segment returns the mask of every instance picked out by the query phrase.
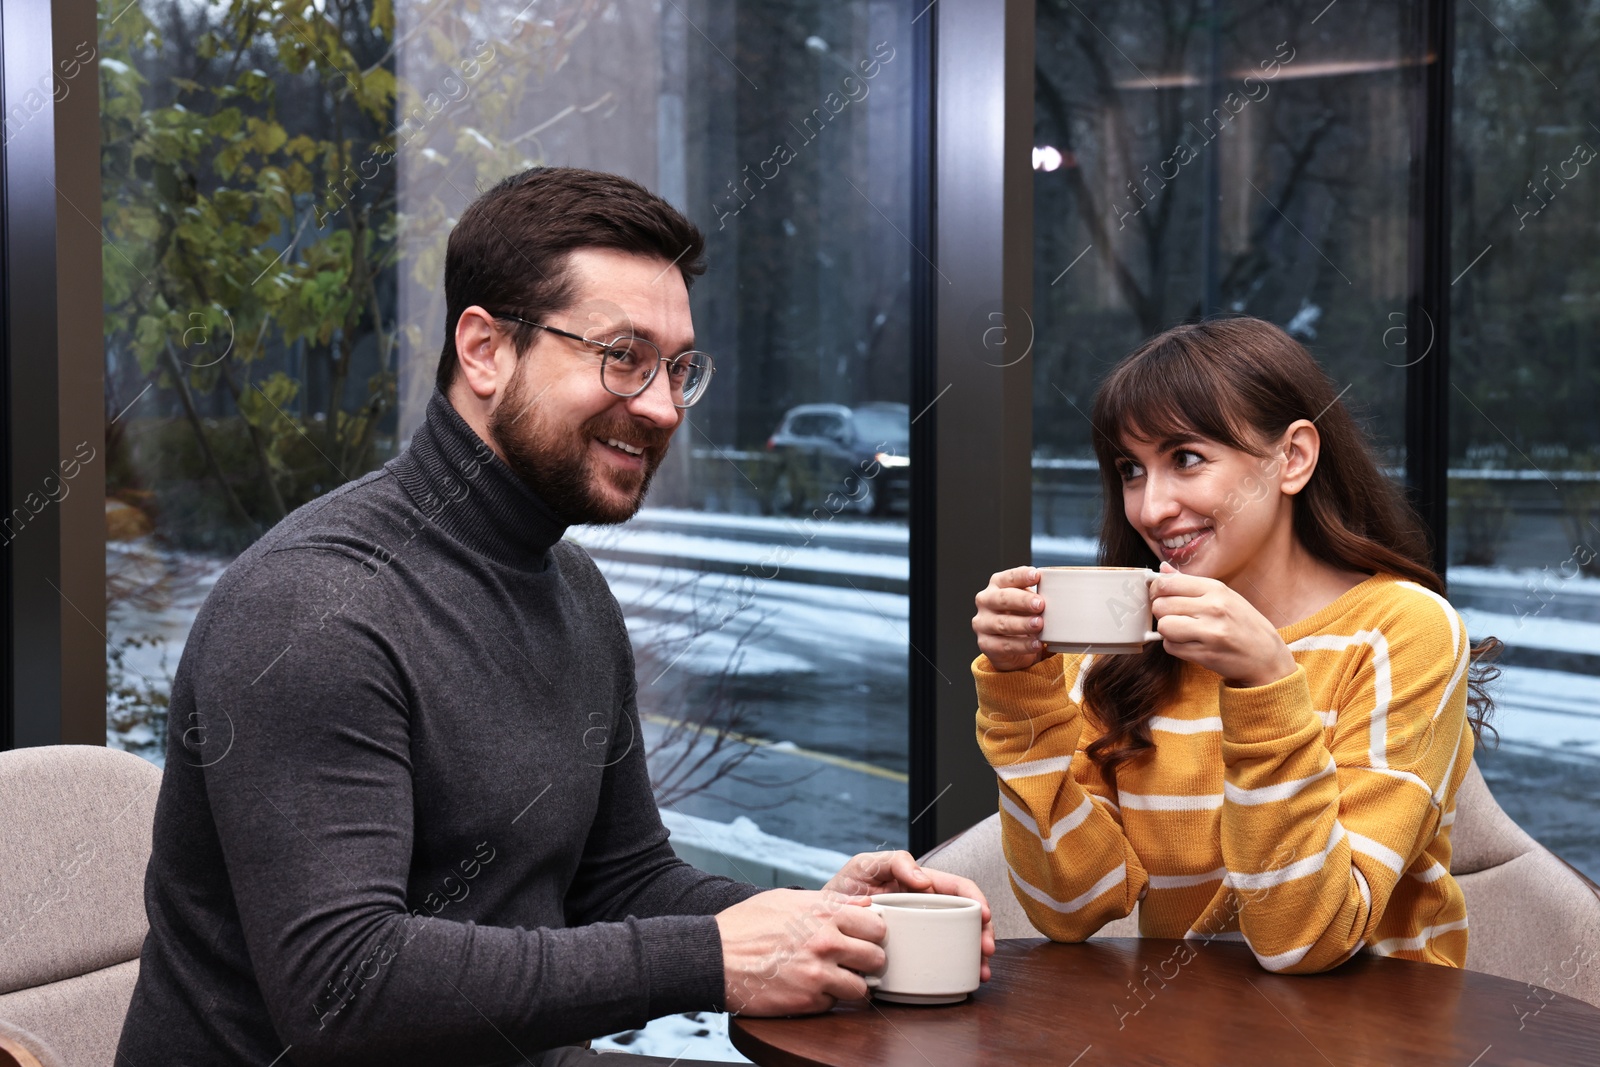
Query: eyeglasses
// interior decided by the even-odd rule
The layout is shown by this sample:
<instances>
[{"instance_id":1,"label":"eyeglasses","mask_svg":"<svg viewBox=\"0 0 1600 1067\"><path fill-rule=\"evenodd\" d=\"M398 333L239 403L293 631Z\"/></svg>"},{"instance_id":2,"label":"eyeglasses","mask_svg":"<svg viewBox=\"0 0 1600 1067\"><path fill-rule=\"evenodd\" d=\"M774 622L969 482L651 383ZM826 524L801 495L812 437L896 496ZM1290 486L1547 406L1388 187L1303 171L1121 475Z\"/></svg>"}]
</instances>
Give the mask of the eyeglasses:
<instances>
[{"instance_id":1,"label":"eyeglasses","mask_svg":"<svg viewBox=\"0 0 1600 1067\"><path fill-rule=\"evenodd\" d=\"M703 396L714 372L713 359L708 353L688 351L671 358L664 357L656 344L644 338L629 334L622 334L605 343L506 313L496 313L494 317L514 321L599 348L601 355L601 382L606 391L623 398L637 397L648 388L665 362L668 368L668 379L673 405L679 408L689 408Z\"/></svg>"}]
</instances>

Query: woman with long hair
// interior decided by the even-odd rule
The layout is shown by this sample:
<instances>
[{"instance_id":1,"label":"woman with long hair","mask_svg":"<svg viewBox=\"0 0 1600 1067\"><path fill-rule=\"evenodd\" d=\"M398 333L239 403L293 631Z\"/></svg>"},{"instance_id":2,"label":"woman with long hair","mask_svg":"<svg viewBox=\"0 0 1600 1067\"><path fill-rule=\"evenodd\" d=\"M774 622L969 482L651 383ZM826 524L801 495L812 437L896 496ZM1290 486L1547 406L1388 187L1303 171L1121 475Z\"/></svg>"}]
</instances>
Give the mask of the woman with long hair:
<instances>
[{"instance_id":1,"label":"woman with long hair","mask_svg":"<svg viewBox=\"0 0 1600 1067\"><path fill-rule=\"evenodd\" d=\"M1104 492L1100 565L1160 569L1149 585L1158 641L1131 655L1049 654L1039 639L1044 608L1031 566L999 572L976 598L978 740L998 778L1004 844L1014 890L1034 925L1052 939L1078 942L1136 907L1143 936L1183 938L1242 937L1270 971L1310 973L1332 968L1361 950L1460 967L1467 956L1467 918L1463 895L1449 873L1454 800L1489 705L1482 687L1491 641L1474 648L1428 562L1427 536L1316 361L1281 329L1259 319L1231 318L1178 326L1144 343L1115 367L1097 393L1091 417Z\"/></svg>"}]
</instances>

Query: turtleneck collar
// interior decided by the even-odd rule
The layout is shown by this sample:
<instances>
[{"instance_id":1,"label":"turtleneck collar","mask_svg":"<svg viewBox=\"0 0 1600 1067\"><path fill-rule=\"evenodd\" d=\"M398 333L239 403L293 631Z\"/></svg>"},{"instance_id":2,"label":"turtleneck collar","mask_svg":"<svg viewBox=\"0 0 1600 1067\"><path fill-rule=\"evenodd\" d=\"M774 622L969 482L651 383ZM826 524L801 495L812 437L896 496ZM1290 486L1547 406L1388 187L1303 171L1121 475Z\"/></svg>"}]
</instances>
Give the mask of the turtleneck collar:
<instances>
[{"instance_id":1,"label":"turtleneck collar","mask_svg":"<svg viewBox=\"0 0 1600 1067\"><path fill-rule=\"evenodd\" d=\"M449 536L490 559L520 569L543 569L549 549L563 537L566 526L462 418L437 387L429 400L423 425L413 434L409 448L387 465L422 513Z\"/></svg>"}]
</instances>

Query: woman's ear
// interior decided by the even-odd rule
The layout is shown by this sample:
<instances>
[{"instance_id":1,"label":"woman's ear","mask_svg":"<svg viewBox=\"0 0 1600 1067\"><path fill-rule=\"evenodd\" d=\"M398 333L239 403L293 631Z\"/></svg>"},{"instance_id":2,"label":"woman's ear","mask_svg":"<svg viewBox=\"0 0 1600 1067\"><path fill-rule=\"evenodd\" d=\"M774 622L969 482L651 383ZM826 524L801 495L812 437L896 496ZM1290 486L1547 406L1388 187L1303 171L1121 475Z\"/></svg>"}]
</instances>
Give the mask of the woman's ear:
<instances>
[{"instance_id":1,"label":"woman's ear","mask_svg":"<svg viewBox=\"0 0 1600 1067\"><path fill-rule=\"evenodd\" d=\"M1279 452L1283 463L1280 489L1286 495L1295 495L1302 491L1314 472L1320 455L1320 434L1312 421L1301 419L1289 424L1280 440Z\"/></svg>"}]
</instances>

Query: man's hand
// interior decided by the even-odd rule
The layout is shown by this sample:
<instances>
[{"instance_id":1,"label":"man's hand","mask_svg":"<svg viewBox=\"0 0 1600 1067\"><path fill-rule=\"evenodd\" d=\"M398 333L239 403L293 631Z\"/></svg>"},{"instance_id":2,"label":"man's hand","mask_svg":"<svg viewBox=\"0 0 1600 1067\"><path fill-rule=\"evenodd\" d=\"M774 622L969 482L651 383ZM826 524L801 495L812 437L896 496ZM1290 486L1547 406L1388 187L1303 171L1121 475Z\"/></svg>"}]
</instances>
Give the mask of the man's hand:
<instances>
[{"instance_id":1,"label":"man's hand","mask_svg":"<svg viewBox=\"0 0 1600 1067\"><path fill-rule=\"evenodd\" d=\"M868 990L860 973L878 971L886 961L880 943L886 926L879 915L865 907L866 899L825 892L770 890L728 908L716 915L722 942L725 977L725 1002L728 1012L758 1016L788 1015L826 1011L837 1001L865 999Z\"/></svg>"},{"instance_id":2,"label":"man's hand","mask_svg":"<svg viewBox=\"0 0 1600 1067\"><path fill-rule=\"evenodd\" d=\"M823 892L849 897L868 897L885 893L912 892L929 892L971 898L981 903L983 916L983 960L980 977L985 982L991 977L988 960L995 950L991 910L982 891L971 880L949 873L918 866L909 852L901 850L858 854L850 859L824 887Z\"/></svg>"},{"instance_id":3,"label":"man's hand","mask_svg":"<svg viewBox=\"0 0 1600 1067\"><path fill-rule=\"evenodd\" d=\"M1236 591L1216 579L1185 575L1163 562L1160 574L1152 580L1150 588L1155 627L1161 633L1167 653L1219 673L1230 687L1258 687L1294 674L1297 664L1272 623Z\"/></svg>"}]
</instances>

